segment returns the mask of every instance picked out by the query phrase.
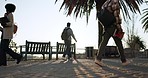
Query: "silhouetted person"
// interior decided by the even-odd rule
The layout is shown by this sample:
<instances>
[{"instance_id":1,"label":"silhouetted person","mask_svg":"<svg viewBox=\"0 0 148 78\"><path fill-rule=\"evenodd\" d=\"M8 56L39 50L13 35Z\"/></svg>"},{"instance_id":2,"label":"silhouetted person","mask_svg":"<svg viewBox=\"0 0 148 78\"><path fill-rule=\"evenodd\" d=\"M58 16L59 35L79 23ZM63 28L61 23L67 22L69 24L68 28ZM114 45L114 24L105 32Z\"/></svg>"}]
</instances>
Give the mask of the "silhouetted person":
<instances>
[{"instance_id":1,"label":"silhouetted person","mask_svg":"<svg viewBox=\"0 0 148 78\"><path fill-rule=\"evenodd\" d=\"M76 42L78 41L76 39L71 28L70 27L71 23L68 22L67 25L67 27L65 27L66 32L67 30L67 35L68 35L67 39L64 39L65 47L66 45L66 50L64 52L63 56L62 56L64 61L65 59L66 61L66 57L64 56L68 55L68 59L72 59L72 56L70 51L71 49L71 35Z\"/></svg>"},{"instance_id":2,"label":"silhouetted person","mask_svg":"<svg viewBox=\"0 0 148 78\"><path fill-rule=\"evenodd\" d=\"M114 36L115 33L119 33L121 32L122 34L121 22L120 11L120 7L119 0L108 0L102 5L102 9L106 9L110 12L113 13L114 17L115 15L116 20L114 24L109 26L109 27L103 29L105 30L103 36L102 36L103 38L99 46L98 52L96 57L95 59L95 63L101 66L106 65L100 60L102 60L102 56L104 51L105 51L105 48L110 38L110 37L114 37L113 38L118 48L119 53L121 58L121 61L123 65L127 65L129 62L128 63L125 57L124 52L124 51L122 43L121 38L120 38L116 36ZM96 4L97 2L97 0L96 0Z\"/></svg>"},{"instance_id":3,"label":"silhouetted person","mask_svg":"<svg viewBox=\"0 0 148 78\"><path fill-rule=\"evenodd\" d=\"M7 4L5 5L6 13L3 15L8 18L9 22L3 23L1 23L2 27L1 26L2 30L1 28L2 32L1 40L0 47L0 66L7 66L7 64L6 53L10 55L12 58L17 60L17 62L15 63L19 64L21 60L22 56L21 55L16 53L10 48L9 49L9 44L11 40L13 37L14 22L13 13L15 11L16 7L14 4Z\"/></svg>"}]
</instances>

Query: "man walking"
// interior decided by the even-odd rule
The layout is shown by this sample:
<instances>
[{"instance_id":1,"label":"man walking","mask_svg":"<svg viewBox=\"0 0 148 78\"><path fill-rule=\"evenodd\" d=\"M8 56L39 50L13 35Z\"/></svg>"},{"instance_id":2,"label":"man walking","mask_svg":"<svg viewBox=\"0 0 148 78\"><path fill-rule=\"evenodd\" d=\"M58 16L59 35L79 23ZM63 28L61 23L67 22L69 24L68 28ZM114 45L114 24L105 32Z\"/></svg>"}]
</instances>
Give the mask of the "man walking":
<instances>
[{"instance_id":1,"label":"man walking","mask_svg":"<svg viewBox=\"0 0 148 78\"><path fill-rule=\"evenodd\" d=\"M64 30L66 33L65 32L66 37L63 39L66 47L66 51L65 49L64 53L62 57L63 57L63 60L66 60L66 57L64 56L68 55L68 59L72 59L72 56L70 51L71 49L71 35L76 42L78 41L76 39L71 28L70 27L71 23L68 22L67 25L68 26L64 28Z\"/></svg>"},{"instance_id":2,"label":"man walking","mask_svg":"<svg viewBox=\"0 0 148 78\"><path fill-rule=\"evenodd\" d=\"M119 54L120 52L120 57L122 64L123 65L127 65L129 63L126 59L124 52L122 41L122 38L121 38L113 34L116 33L122 33L123 31L121 25L122 22L120 14L120 7L119 0L105 0L107 1L103 4L102 9L106 9L111 13L113 14L116 20L114 23L115 24L113 24L108 27L105 27L104 25L105 31L103 35L103 39L100 44L99 47L96 58L95 59L95 63L98 65L102 66L106 65L102 62L102 56L105 49L105 45L106 46L108 42L111 37L113 38L118 48ZM97 0L96 0L96 4L97 2Z\"/></svg>"}]
</instances>

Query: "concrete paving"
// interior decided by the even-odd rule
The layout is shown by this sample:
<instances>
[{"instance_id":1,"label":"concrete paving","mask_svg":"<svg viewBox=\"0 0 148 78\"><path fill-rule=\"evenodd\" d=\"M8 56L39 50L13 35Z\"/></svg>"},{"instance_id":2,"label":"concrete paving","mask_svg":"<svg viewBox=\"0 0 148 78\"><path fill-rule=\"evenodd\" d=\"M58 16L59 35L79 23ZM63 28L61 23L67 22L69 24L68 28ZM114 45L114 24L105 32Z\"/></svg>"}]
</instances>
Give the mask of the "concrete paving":
<instances>
[{"instance_id":1,"label":"concrete paving","mask_svg":"<svg viewBox=\"0 0 148 78\"><path fill-rule=\"evenodd\" d=\"M118 59L103 59L103 62L108 66L101 67L95 64L93 59L79 59L72 61L54 60L49 60L51 61L45 60L34 60L22 61L19 65L15 64L15 61L8 61L8 66L0 66L0 78L148 78L148 59L142 58L136 58L132 59L128 59L132 62L130 64L126 66L122 66L120 60Z\"/></svg>"}]
</instances>

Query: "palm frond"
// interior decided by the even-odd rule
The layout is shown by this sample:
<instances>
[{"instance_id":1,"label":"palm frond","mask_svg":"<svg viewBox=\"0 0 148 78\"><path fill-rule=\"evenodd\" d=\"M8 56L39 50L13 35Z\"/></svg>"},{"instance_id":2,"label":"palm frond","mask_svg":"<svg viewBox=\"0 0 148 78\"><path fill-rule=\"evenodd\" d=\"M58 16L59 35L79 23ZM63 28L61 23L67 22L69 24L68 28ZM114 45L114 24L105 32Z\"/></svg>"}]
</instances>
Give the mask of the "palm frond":
<instances>
[{"instance_id":1,"label":"palm frond","mask_svg":"<svg viewBox=\"0 0 148 78\"><path fill-rule=\"evenodd\" d=\"M144 8L146 9L143 9L143 15L140 20L142 21L143 27L142 27L144 30L144 32L148 32L148 8Z\"/></svg>"},{"instance_id":2,"label":"palm frond","mask_svg":"<svg viewBox=\"0 0 148 78\"><path fill-rule=\"evenodd\" d=\"M64 6L64 8L67 13L67 15L71 15L73 12L76 18L79 16L82 17L84 14L85 16L86 14L87 20L90 14L92 9L94 9L94 6L98 12L100 10L102 5L103 5L106 0L64 0L60 8L60 11ZM120 0L120 3L124 18L126 16L130 18L129 11L129 10L135 13L138 11L140 14L139 5L143 3L143 0ZM57 1L59 0L55 0L55 4Z\"/></svg>"}]
</instances>

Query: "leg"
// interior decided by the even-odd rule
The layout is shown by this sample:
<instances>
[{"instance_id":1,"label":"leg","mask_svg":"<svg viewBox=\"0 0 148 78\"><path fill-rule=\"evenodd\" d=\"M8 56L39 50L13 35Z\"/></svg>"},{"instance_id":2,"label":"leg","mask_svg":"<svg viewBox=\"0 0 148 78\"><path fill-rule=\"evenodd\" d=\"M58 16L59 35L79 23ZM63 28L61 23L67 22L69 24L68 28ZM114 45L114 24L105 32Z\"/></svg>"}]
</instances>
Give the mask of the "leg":
<instances>
[{"instance_id":1,"label":"leg","mask_svg":"<svg viewBox=\"0 0 148 78\"><path fill-rule=\"evenodd\" d=\"M62 57L65 58L65 57L67 53L66 49L67 51L67 42L68 41L64 40L65 46L66 48L64 52Z\"/></svg>"},{"instance_id":2,"label":"leg","mask_svg":"<svg viewBox=\"0 0 148 78\"><path fill-rule=\"evenodd\" d=\"M65 52L68 56L68 59L71 58L71 51L70 53L71 47L71 42L72 41L69 40L65 41L65 43L66 48Z\"/></svg>"},{"instance_id":3,"label":"leg","mask_svg":"<svg viewBox=\"0 0 148 78\"><path fill-rule=\"evenodd\" d=\"M112 35L113 32L114 34L114 31L112 27L109 28L108 27L103 35L102 41L99 46L98 52L96 58L98 61L101 61L103 53L107 44L109 40Z\"/></svg>"},{"instance_id":4,"label":"leg","mask_svg":"<svg viewBox=\"0 0 148 78\"><path fill-rule=\"evenodd\" d=\"M4 44L2 48L3 51L8 53L13 59L17 59L17 65L21 60L22 56L16 53L10 48L9 47L10 40L8 39L3 39L2 41Z\"/></svg>"},{"instance_id":5,"label":"leg","mask_svg":"<svg viewBox=\"0 0 148 78\"><path fill-rule=\"evenodd\" d=\"M95 63L100 66L105 66L105 64L101 62L103 53L108 42L111 36L109 35L111 34L105 33L103 36L102 41L99 46L98 52L95 59Z\"/></svg>"},{"instance_id":6,"label":"leg","mask_svg":"<svg viewBox=\"0 0 148 78\"><path fill-rule=\"evenodd\" d=\"M72 57L71 52L71 41L69 41L68 44L67 49L68 59L70 59Z\"/></svg>"},{"instance_id":7,"label":"leg","mask_svg":"<svg viewBox=\"0 0 148 78\"><path fill-rule=\"evenodd\" d=\"M115 30L116 29L112 26L108 28L107 28L103 36L103 38L101 44L99 46L98 52L96 58L95 59L95 63L100 66L105 66L105 64L101 62L103 53L108 42L110 38L113 34Z\"/></svg>"},{"instance_id":8,"label":"leg","mask_svg":"<svg viewBox=\"0 0 148 78\"><path fill-rule=\"evenodd\" d=\"M102 40L102 36L103 32L104 32L103 27L99 21L98 22L99 26L98 27L99 32L98 37L99 37L98 42L98 47L100 45Z\"/></svg>"},{"instance_id":9,"label":"leg","mask_svg":"<svg viewBox=\"0 0 148 78\"><path fill-rule=\"evenodd\" d=\"M120 54L121 59L122 63L126 62L126 59L124 53L123 45L121 39L117 38L118 37L113 37L114 40L118 48L118 51Z\"/></svg>"},{"instance_id":10,"label":"leg","mask_svg":"<svg viewBox=\"0 0 148 78\"><path fill-rule=\"evenodd\" d=\"M7 65L6 56L6 52L4 52L1 48L0 50L0 66L6 66Z\"/></svg>"},{"instance_id":11,"label":"leg","mask_svg":"<svg viewBox=\"0 0 148 78\"><path fill-rule=\"evenodd\" d=\"M6 53L3 48L5 48L5 43L2 39L1 41L0 48L0 67L2 65L6 66L7 65L6 54Z\"/></svg>"}]
</instances>

